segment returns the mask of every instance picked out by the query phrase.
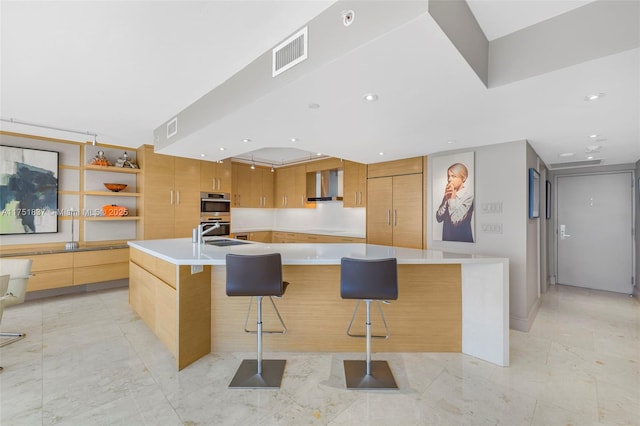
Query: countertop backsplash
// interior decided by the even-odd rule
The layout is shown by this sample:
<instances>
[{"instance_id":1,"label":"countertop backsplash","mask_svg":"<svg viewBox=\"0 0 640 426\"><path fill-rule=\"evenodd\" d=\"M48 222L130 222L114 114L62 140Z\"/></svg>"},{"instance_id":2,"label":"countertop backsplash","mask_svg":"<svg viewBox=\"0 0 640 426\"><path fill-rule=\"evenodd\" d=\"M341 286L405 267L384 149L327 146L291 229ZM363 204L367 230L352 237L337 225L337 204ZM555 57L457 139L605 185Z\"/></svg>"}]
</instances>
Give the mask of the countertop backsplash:
<instances>
[{"instance_id":1,"label":"countertop backsplash","mask_svg":"<svg viewBox=\"0 0 640 426\"><path fill-rule=\"evenodd\" d=\"M255 230L281 230L307 232L314 230L317 234L324 230L332 233L339 232L362 237L366 237L366 208L343 208L341 201L318 203L315 209L258 209L238 208L232 209L231 216L232 232Z\"/></svg>"}]
</instances>

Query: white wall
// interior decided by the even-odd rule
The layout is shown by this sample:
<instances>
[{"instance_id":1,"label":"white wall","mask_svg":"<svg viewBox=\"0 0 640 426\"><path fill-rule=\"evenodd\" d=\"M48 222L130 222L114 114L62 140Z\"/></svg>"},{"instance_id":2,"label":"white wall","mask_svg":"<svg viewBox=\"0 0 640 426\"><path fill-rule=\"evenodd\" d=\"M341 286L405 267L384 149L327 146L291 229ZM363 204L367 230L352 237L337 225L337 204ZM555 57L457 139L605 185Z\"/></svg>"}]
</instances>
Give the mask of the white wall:
<instances>
[{"instance_id":1,"label":"white wall","mask_svg":"<svg viewBox=\"0 0 640 426\"><path fill-rule=\"evenodd\" d=\"M474 243L462 243L434 241L431 235L435 213L440 201L431 196L440 197L440 190L431 195L432 176L428 174L426 199L427 233L427 248L467 253L490 255L509 258L510 304L510 327L519 330L528 330L532 322L537 300L531 300L531 295L538 292L538 281L532 283L527 264L530 254L539 249L537 245L537 237L535 247L528 248L529 233L534 221L528 219L528 145L526 141L512 142L458 151L456 152L475 151L475 228ZM483 211L483 204L501 204L501 213ZM494 230L498 224L503 228L501 233L489 232L483 225L490 225ZM429 166L434 156L447 155L456 151L449 151L428 156Z\"/></svg>"},{"instance_id":2,"label":"white wall","mask_svg":"<svg viewBox=\"0 0 640 426\"><path fill-rule=\"evenodd\" d=\"M640 161L635 163L635 171L634 182L636 186L635 196L637 201L635 205L635 260L636 266L635 285L633 294L637 297L639 293L638 288L638 280L640 277L640 209L640 183L637 178L640 177Z\"/></svg>"}]
</instances>

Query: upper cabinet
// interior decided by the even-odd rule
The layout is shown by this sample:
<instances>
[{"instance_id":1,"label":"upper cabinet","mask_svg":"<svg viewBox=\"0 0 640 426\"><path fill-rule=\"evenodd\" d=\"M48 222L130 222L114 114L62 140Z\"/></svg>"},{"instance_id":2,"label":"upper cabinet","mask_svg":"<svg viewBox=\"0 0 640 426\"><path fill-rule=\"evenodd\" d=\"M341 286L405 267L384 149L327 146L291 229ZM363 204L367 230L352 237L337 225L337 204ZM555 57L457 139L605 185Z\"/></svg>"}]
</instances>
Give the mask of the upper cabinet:
<instances>
[{"instance_id":1,"label":"upper cabinet","mask_svg":"<svg viewBox=\"0 0 640 426\"><path fill-rule=\"evenodd\" d=\"M253 208L270 208L274 207L274 175L269 168L258 166L252 169L250 165L242 163L232 163L232 195L231 197L232 207Z\"/></svg>"},{"instance_id":2,"label":"upper cabinet","mask_svg":"<svg viewBox=\"0 0 640 426\"><path fill-rule=\"evenodd\" d=\"M200 192L221 192L228 193L232 192L232 164L230 159L226 159L220 162L201 161L200 178Z\"/></svg>"},{"instance_id":3,"label":"upper cabinet","mask_svg":"<svg viewBox=\"0 0 640 426\"><path fill-rule=\"evenodd\" d=\"M306 191L307 191L306 168L304 165L297 166L281 167L276 170L275 191L275 198L274 207L279 208L303 208L308 207L306 200L307 196Z\"/></svg>"},{"instance_id":4,"label":"upper cabinet","mask_svg":"<svg viewBox=\"0 0 640 426\"><path fill-rule=\"evenodd\" d=\"M138 162L142 171L138 176L139 187L142 194L140 213L143 218L139 238L150 239L191 237L193 228L198 226L200 219L200 182L201 178L200 161L196 160L157 154L153 150L153 146L146 145L138 149Z\"/></svg>"},{"instance_id":5,"label":"upper cabinet","mask_svg":"<svg viewBox=\"0 0 640 426\"><path fill-rule=\"evenodd\" d=\"M366 207L366 193L367 165L360 163L344 160L343 165L344 174L343 181L343 207Z\"/></svg>"}]
</instances>

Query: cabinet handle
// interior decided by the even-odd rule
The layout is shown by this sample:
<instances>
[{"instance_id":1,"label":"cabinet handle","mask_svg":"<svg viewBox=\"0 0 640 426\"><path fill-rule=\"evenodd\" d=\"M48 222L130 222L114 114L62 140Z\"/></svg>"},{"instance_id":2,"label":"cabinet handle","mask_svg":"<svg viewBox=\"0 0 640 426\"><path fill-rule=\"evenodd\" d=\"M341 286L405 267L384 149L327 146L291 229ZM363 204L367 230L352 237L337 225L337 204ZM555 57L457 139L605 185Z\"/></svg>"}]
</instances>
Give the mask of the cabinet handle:
<instances>
[{"instance_id":1,"label":"cabinet handle","mask_svg":"<svg viewBox=\"0 0 640 426\"><path fill-rule=\"evenodd\" d=\"M391 210L387 210L387 221L388 225L391 225Z\"/></svg>"},{"instance_id":2,"label":"cabinet handle","mask_svg":"<svg viewBox=\"0 0 640 426\"><path fill-rule=\"evenodd\" d=\"M358 192L355 192L354 195L354 201L355 205L356 205L360 204L358 202Z\"/></svg>"},{"instance_id":3,"label":"cabinet handle","mask_svg":"<svg viewBox=\"0 0 640 426\"><path fill-rule=\"evenodd\" d=\"M397 210L394 209L393 218L394 226L397 226Z\"/></svg>"},{"instance_id":4,"label":"cabinet handle","mask_svg":"<svg viewBox=\"0 0 640 426\"><path fill-rule=\"evenodd\" d=\"M216 178L212 178L212 190L216 190Z\"/></svg>"},{"instance_id":5,"label":"cabinet handle","mask_svg":"<svg viewBox=\"0 0 640 426\"><path fill-rule=\"evenodd\" d=\"M173 190L170 190L170 205L173 205L174 204L173 195Z\"/></svg>"},{"instance_id":6,"label":"cabinet handle","mask_svg":"<svg viewBox=\"0 0 640 426\"><path fill-rule=\"evenodd\" d=\"M176 191L176 205L180 205L180 192L178 191Z\"/></svg>"},{"instance_id":7,"label":"cabinet handle","mask_svg":"<svg viewBox=\"0 0 640 426\"><path fill-rule=\"evenodd\" d=\"M221 190L221 178L217 178L217 190Z\"/></svg>"},{"instance_id":8,"label":"cabinet handle","mask_svg":"<svg viewBox=\"0 0 640 426\"><path fill-rule=\"evenodd\" d=\"M238 206L242 205L241 204L241 194L238 194Z\"/></svg>"}]
</instances>

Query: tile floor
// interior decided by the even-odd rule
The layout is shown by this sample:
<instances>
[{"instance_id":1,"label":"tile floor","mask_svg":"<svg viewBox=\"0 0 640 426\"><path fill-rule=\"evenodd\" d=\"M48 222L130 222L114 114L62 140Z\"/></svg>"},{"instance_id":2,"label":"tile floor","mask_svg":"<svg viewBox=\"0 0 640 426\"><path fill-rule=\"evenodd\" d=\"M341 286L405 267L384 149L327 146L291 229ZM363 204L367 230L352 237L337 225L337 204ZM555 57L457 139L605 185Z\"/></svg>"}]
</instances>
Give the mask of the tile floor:
<instances>
[{"instance_id":1,"label":"tile floor","mask_svg":"<svg viewBox=\"0 0 640 426\"><path fill-rule=\"evenodd\" d=\"M13 425L285 425L596 425L640 425L640 308L637 300L628 296L554 285L543 297L541 308L530 333L511 331L511 368L501 368L466 355L446 353L416 353L374 354L374 359L387 358L399 384L399 391L346 391L341 361L361 354L290 353L278 354L288 360L281 390L229 390L228 384L245 353L217 353L209 355L180 372L174 371L174 360L128 305L126 288L33 301L6 310L2 325L4 330L19 329L28 332L28 338L0 349L0 365L5 366L0 378L0 425Z\"/></svg>"}]
</instances>

